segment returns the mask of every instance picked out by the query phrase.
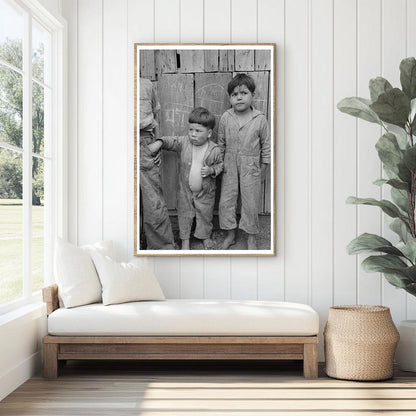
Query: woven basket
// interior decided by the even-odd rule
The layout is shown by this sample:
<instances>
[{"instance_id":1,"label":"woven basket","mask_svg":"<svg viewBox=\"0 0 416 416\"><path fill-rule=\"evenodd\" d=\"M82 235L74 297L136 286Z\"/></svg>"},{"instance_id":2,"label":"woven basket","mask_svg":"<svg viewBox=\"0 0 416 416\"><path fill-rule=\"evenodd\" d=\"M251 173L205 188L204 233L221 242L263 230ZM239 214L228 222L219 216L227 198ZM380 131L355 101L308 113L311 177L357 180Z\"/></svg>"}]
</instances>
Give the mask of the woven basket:
<instances>
[{"instance_id":1,"label":"woven basket","mask_svg":"<svg viewBox=\"0 0 416 416\"><path fill-rule=\"evenodd\" d=\"M353 305L331 307L324 332L326 371L327 375L334 378L350 380L384 380L393 377L393 361L395 349L399 339L399 333L392 320L389 308L383 306Z\"/></svg>"}]
</instances>

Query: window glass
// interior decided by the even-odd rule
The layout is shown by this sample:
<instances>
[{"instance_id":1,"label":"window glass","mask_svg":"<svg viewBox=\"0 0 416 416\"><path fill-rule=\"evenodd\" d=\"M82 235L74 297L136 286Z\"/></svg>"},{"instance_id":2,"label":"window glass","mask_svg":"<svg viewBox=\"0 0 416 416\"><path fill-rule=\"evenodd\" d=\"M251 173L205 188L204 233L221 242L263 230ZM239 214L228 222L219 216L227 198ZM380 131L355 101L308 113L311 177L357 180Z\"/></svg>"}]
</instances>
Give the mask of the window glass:
<instances>
[{"instance_id":1,"label":"window glass","mask_svg":"<svg viewBox=\"0 0 416 416\"><path fill-rule=\"evenodd\" d=\"M33 81L32 90L32 152L37 154L44 155L44 140L45 118L45 100L44 87Z\"/></svg>"},{"instance_id":2,"label":"window glass","mask_svg":"<svg viewBox=\"0 0 416 416\"><path fill-rule=\"evenodd\" d=\"M23 101L22 76L15 71L10 69L6 66L0 65L0 142L6 142L20 148L22 147L23 137L23 127L22 123L23 115Z\"/></svg>"},{"instance_id":3,"label":"window glass","mask_svg":"<svg viewBox=\"0 0 416 416\"><path fill-rule=\"evenodd\" d=\"M61 88L51 76L53 59L52 54L58 46L57 42L52 44L53 34L58 33L60 25L39 7L32 7L31 2L10 0L0 0L0 313L32 300L32 293L37 292L43 287L45 273L52 280L51 253L55 230L54 226L56 213L52 191L53 173L56 167L52 150L52 130L62 110L58 101L56 111L52 112L52 100L59 97L55 88ZM17 304L6 305L9 301L18 300ZM59 126L57 126L58 140L60 140ZM58 49L62 50L61 42Z\"/></svg>"},{"instance_id":4,"label":"window glass","mask_svg":"<svg viewBox=\"0 0 416 416\"><path fill-rule=\"evenodd\" d=\"M44 267L44 184L44 162L41 158L33 157L32 168L32 291L34 292L38 291L43 287Z\"/></svg>"},{"instance_id":5,"label":"window glass","mask_svg":"<svg viewBox=\"0 0 416 416\"><path fill-rule=\"evenodd\" d=\"M32 77L50 86L50 71L48 63L50 54L51 44L51 38L50 33L45 30L42 26L35 21L33 21L32 28Z\"/></svg>"},{"instance_id":6,"label":"window glass","mask_svg":"<svg viewBox=\"0 0 416 416\"><path fill-rule=\"evenodd\" d=\"M22 296L23 292L23 286L22 282L23 272L23 218L22 195L22 155L16 152L6 149L0 148L0 305L7 302L14 300Z\"/></svg>"},{"instance_id":7,"label":"window glass","mask_svg":"<svg viewBox=\"0 0 416 416\"><path fill-rule=\"evenodd\" d=\"M0 16L2 17L0 27L0 58L9 64L21 69L23 65L23 57L22 53L24 29L24 17L22 12L13 7L12 3L4 0L0 0Z\"/></svg>"}]
</instances>

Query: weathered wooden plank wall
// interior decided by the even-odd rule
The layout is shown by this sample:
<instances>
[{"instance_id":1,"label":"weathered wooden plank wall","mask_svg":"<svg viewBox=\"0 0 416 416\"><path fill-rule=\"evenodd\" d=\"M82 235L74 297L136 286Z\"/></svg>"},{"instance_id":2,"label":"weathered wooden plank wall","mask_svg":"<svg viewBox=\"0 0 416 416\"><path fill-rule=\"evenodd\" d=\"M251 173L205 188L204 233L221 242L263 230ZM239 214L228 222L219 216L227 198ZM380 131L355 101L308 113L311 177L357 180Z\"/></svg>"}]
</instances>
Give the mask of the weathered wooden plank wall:
<instances>
[{"instance_id":1,"label":"weathered wooden plank wall","mask_svg":"<svg viewBox=\"0 0 416 416\"><path fill-rule=\"evenodd\" d=\"M194 88L193 90L194 79L193 74L163 74L159 76L158 85L158 90L161 106L159 122L161 135L182 135L186 133L186 128L188 121L188 115L194 106ZM165 198L169 209L175 210L177 206L176 195L178 172L178 156L176 153L163 151L162 154L162 186Z\"/></svg>"},{"instance_id":2,"label":"weathered wooden plank wall","mask_svg":"<svg viewBox=\"0 0 416 416\"><path fill-rule=\"evenodd\" d=\"M210 110L216 117L216 126L214 130L213 140L217 142L217 133L219 120L225 109L229 108L229 101L227 91L227 86L232 78L232 72L218 72L216 73L200 73L195 74L195 88L194 92L195 100L195 107L201 106Z\"/></svg>"},{"instance_id":3,"label":"weathered wooden plank wall","mask_svg":"<svg viewBox=\"0 0 416 416\"><path fill-rule=\"evenodd\" d=\"M270 119L269 91L270 85L270 65L271 59L269 51L255 50L171 50L141 50L140 55L140 76L152 80L157 87L159 98L161 103L160 122L160 135L186 135L188 115L192 108L202 106L208 109L216 116L217 123L212 140L217 141L217 129L219 120L222 114L230 107L227 90L228 82L239 72L244 72L252 76L256 83L255 97L253 105ZM170 152L163 152L162 159L162 185L169 210L176 210L176 195L178 172L178 156ZM271 196L270 178L264 182L261 203L261 213L271 213Z\"/></svg>"}]
</instances>

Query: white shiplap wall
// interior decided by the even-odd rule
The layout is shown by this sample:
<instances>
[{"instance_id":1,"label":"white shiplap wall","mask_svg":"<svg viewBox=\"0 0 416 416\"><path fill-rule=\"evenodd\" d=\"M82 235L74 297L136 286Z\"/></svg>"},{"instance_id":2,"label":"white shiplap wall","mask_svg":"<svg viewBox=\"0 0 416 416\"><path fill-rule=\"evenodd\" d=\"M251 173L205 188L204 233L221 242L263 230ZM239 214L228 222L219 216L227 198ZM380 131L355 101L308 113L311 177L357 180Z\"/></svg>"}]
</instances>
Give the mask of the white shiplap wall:
<instances>
[{"instance_id":1,"label":"white shiplap wall","mask_svg":"<svg viewBox=\"0 0 416 416\"><path fill-rule=\"evenodd\" d=\"M399 86L398 64L403 57L416 54L416 29L410 16L416 15L416 2L411 0L120 0L62 0L62 12L69 22L70 81L70 136L69 151L70 179L70 239L81 245L101 238L114 240L119 260L131 259L133 249L133 42L273 42L277 44L277 256L273 258L156 258L152 262L167 297L265 299L307 302L319 311L323 325L329 306L335 304L382 303L391 307L394 319L416 318L416 301L385 283L378 274L371 275L361 272L358 259L346 254L345 245L360 232L386 232L381 214L374 208L345 205L347 195L381 197L381 191L371 184L381 172L374 146L380 132L376 126L360 122L337 111L335 105L342 97L355 95L368 96L367 83L370 78L381 74Z\"/></svg>"}]
</instances>

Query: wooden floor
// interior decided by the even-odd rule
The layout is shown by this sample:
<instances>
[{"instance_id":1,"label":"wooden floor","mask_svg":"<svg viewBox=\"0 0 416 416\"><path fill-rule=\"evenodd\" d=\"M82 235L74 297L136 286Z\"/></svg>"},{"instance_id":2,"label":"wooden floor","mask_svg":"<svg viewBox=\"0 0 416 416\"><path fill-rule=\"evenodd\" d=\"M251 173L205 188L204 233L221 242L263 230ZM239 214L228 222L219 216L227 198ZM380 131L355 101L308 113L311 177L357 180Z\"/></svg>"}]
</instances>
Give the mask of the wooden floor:
<instances>
[{"instance_id":1,"label":"wooden floor","mask_svg":"<svg viewBox=\"0 0 416 416\"><path fill-rule=\"evenodd\" d=\"M416 415L416 374L396 371L393 379L382 382L352 382L331 379L325 376L322 366L320 366L320 377L315 380L304 380L301 367L297 362L285 364L251 363L194 363L70 362L57 380L45 380L40 376L33 377L0 403L0 415L32 415L77 416L100 415L196 416L201 415L218 416L321 415L351 416L370 415Z\"/></svg>"}]
</instances>

